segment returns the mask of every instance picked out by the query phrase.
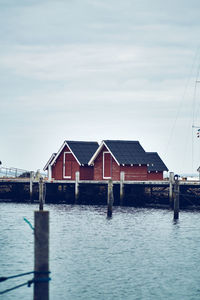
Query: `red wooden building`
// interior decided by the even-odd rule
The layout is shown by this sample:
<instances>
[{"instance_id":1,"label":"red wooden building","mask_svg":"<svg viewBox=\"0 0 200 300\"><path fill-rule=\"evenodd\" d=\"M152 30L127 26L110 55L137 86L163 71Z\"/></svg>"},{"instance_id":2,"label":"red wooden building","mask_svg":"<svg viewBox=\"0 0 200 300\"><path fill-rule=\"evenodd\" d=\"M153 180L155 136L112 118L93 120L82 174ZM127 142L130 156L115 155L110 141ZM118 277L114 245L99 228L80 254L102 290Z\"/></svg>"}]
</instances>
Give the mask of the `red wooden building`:
<instances>
[{"instance_id":1,"label":"red wooden building","mask_svg":"<svg viewBox=\"0 0 200 300\"><path fill-rule=\"evenodd\" d=\"M129 181L136 180L142 181L149 180L163 180L163 172L169 170L156 152L146 152L142 147L138 141L107 140L103 140L99 147L98 142L72 141L65 141L57 153L53 153L43 170L48 171L48 179L63 180L75 180L75 174L78 170L80 174L80 180L106 180L110 179L118 181L120 180L120 173L124 171L124 179Z\"/></svg>"},{"instance_id":2,"label":"red wooden building","mask_svg":"<svg viewBox=\"0 0 200 300\"><path fill-rule=\"evenodd\" d=\"M120 180L120 174L123 170L124 174L124 180L132 181L133 180L145 181L146 180L163 180L163 171L169 171L157 153L153 152L146 152L142 147L138 141L107 140L104 140L94 154L90 160L88 165L94 165L94 180L106 180L111 179L116 181Z\"/></svg>"},{"instance_id":3,"label":"red wooden building","mask_svg":"<svg viewBox=\"0 0 200 300\"><path fill-rule=\"evenodd\" d=\"M47 163L44 168L44 171L48 170L48 178L49 180L53 179L58 180L75 180L75 174L78 170L80 173L80 180L93 180L93 166L89 166L88 163L90 159L97 149L98 147L98 142L72 141L65 141L57 153L52 154L52 155Z\"/></svg>"},{"instance_id":4,"label":"red wooden building","mask_svg":"<svg viewBox=\"0 0 200 300\"><path fill-rule=\"evenodd\" d=\"M142 147L138 141L133 141L111 140L104 140L99 147L90 160L88 165L94 165L94 180L106 180L112 178L112 180L120 180L120 172L124 172L125 176L124 180L147 180L147 172L148 174L147 165L147 156L145 151Z\"/></svg>"}]
</instances>

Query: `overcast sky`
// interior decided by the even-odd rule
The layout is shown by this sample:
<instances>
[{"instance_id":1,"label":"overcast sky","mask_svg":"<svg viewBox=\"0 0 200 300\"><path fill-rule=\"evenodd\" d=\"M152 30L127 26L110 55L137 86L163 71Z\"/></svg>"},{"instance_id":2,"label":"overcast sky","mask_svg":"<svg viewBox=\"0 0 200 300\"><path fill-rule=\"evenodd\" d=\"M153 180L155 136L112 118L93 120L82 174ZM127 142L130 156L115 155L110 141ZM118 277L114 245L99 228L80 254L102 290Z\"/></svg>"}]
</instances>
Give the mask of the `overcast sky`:
<instances>
[{"instance_id":1,"label":"overcast sky","mask_svg":"<svg viewBox=\"0 0 200 300\"><path fill-rule=\"evenodd\" d=\"M199 0L78 0L18 0L0 0L0 120L1 136L0 159L5 166L14 167L30 170L42 169L53 152L57 152L65 140L94 140L100 142L104 139L116 139L139 140L145 151L157 151L170 170L177 173L194 172L200 164L200 139L196 139L196 131L192 129L192 125L200 125L199 115L200 111L200 84L196 84L200 62L200 20L199 16L200 6Z\"/></svg>"}]
</instances>

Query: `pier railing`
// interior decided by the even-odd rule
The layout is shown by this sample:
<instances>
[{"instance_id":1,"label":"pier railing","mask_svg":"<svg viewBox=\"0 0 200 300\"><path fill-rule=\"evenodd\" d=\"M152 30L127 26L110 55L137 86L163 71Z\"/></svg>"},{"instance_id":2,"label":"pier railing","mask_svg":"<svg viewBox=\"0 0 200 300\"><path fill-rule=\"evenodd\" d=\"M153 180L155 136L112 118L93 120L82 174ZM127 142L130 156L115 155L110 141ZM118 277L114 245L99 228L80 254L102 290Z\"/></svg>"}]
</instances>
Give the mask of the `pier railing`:
<instances>
[{"instance_id":1,"label":"pier railing","mask_svg":"<svg viewBox=\"0 0 200 300\"><path fill-rule=\"evenodd\" d=\"M1 165L0 170L0 177L9 178L26 177L24 178L30 177L30 171L17 168L11 167L2 167Z\"/></svg>"},{"instance_id":2,"label":"pier railing","mask_svg":"<svg viewBox=\"0 0 200 300\"><path fill-rule=\"evenodd\" d=\"M44 173L40 173L39 170L35 172L18 168L12 167L6 167L0 166L0 178L4 179L9 178L23 178L30 178L30 176L33 176L34 179L35 175L37 177L39 176L46 177L46 174Z\"/></svg>"}]
</instances>

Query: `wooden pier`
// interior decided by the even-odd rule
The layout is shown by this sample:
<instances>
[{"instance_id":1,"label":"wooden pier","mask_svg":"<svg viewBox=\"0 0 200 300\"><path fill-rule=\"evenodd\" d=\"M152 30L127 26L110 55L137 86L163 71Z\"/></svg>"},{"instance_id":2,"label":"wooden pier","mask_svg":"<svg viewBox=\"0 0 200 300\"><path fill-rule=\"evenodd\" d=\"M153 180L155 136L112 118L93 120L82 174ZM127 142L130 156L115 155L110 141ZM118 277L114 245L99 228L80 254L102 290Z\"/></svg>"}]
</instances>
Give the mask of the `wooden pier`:
<instances>
[{"instance_id":1,"label":"wooden pier","mask_svg":"<svg viewBox=\"0 0 200 300\"><path fill-rule=\"evenodd\" d=\"M177 190L179 198L180 208L185 208L200 209L200 182L198 181L193 182L178 180L178 188L176 191L174 180L150 181L125 181L122 173L119 181L112 181L112 192L114 201L113 205L135 206L148 207L164 207L173 209L174 205L175 193L177 196ZM77 173L76 180L62 181L57 180L51 181L46 180L42 182L45 186L44 190L46 203L56 203L96 205L107 205L108 201L108 180L97 181L91 180L80 180ZM30 179L16 179L0 179L0 200L3 201L28 202L36 203L39 199L39 184L38 180Z\"/></svg>"}]
</instances>

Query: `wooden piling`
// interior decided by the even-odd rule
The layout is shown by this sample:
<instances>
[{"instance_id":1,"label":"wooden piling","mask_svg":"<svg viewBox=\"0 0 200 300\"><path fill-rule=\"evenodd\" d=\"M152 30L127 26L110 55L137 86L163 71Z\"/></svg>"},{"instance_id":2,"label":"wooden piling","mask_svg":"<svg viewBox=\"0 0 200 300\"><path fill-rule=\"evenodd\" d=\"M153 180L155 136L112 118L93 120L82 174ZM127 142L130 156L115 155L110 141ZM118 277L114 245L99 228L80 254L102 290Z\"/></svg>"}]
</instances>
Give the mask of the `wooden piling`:
<instances>
[{"instance_id":1,"label":"wooden piling","mask_svg":"<svg viewBox=\"0 0 200 300\"><path fill-rule=\"evenodd\" d=\"M35 211L34 218L35 223L34 224L34 272L35 270L34 277L34 300L49 300L49 244L49 211Z\"/></svg>"},{"instance_id":2,"label":"wooden piling","mask_svg":"<svg viewBox=\"0 0 200 300\"><path fill-rule=\"evenodd\" d=\"M113 193L113 184L111 178L108 182L108 186L107 201L107 217L112 217L112 209L114 200Z\"/></svg>"},{"instance_id":3,"label":"wooden piling","mask_svg":"<svg viewBox=\"0 0 200 300\"><path fill-rule=\"evenodd\" d=\"M79 187L80 173L78 170L75 174L75 203L79 202L78 201L79 195Z\"/></svg>"},{"instance_id":4,"label":"wooden piling","mask_svg":"<svg viewBox=\"0 0 200 300\"><path fill-rule=\"evenodd\" d=\"M150 190L150 199L154 198L153 197L153 187L151 185Z\"/></svg>"},{"instance_id":5,"label":"wooden piling","mask_svg":"<svg viewBox=\"0 0 200 300\"><path fill-rule=\"evenodd\" d=\"M170 208L173 208L173 192L174 178L174 172L170 172L169 175L169 202Z\"/></svg>"},{"instance_id":6,"label":"wooden piling","mask_svg":"<svg viewBox=\"0 0 200 300\"><path fill-rule=\"evenodd\" d=\"M175 177L174 188L174 220L180 219L179 218L179 184L178 177L174 176Z\"/></svg>"},{"instance_id":7,"label":"wooden piling","mask_svg":"<svg viewBox=\"0 0 200 300\"><path fill-rule=\"evenodd\" d=\"M30 173L30 202L33 202L33 176L34 172L32 170Z\"/></svg>"},{"instance_id":8,"label":"wooden piling","mask_svg":"<svg viewBox=\"0 0 200 300\"><path fill-rule=\"evenodd\" d=\"M124 172L120 172L120 205L122 206L123 205L124 195L124 185L125 173Z\"/></svg>"},{"instance_id":9,"label":"wooden piling","mask_svg":"<svg viewBox=\"0 0 200 300\"><path fill-rule=\"evenodd\" d=\"M44 202L44 188L43 179L44 178L40 177L39 182L39 209L42 210L43 210Z\"/></svg>"}]
</instances>

